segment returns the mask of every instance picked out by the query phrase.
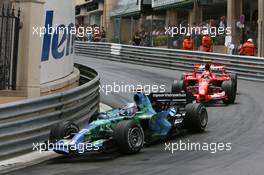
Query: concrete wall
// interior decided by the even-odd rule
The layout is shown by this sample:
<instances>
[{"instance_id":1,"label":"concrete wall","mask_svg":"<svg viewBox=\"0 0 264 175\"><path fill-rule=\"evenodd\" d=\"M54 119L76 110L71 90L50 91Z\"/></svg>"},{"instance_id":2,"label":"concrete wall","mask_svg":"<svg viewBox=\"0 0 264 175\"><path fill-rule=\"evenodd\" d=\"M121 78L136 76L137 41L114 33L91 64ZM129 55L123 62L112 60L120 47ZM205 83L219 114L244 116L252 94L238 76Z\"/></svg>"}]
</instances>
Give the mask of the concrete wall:
<instances>
[{"instance_id":1,"label":"concrete wall","mask_svg":"<svg viewBox=\"0 0 264 175\"><path fill-rule=\"evenodd\" d=\"M63 43L64 37L59 36L57 40L53 36L49 36L50 42L46 51L50 53L48 59L53 61L46 65L42 64L43 60L42 59L44 36L38 34L34 32L34 28L41 27L45 27L46 14L46 10L53 10L44 5L48 2L46 1L56 2L52 0L11 0L16 8L21 8L21 13L22 29L20 30L19 49L18 57L17 88L19 91L23 91L29 98L41 96L41 86L46 83L50 81L56 82L56 81L64 78L69 75L73 72L73 55L71 57L67 57L67 59L72 59L70 62L66 60L66 65L62 58L66 58L66 54L59 59L54 59L52 55L52 50L56 49L59 53L67 52L67 38ZM66 18L61 21L54 16L53 21L57 25L63 24L68 25L68 21L62 21L68 18ZM54 14L64 17L66 12L61 11L55 11L60 14ZM67 12L72 13L72 21L74 21L74 10L72 10ZM69 72L65 71L65 66L68 67ZM61 2L56 4L59 8L62 2ZM72 2L72 8L74 5L74 1L69 0ZM47 78L44 76L50 76ZM65 3L67 1L62 1Z\"/></svg>"}]
</instances>

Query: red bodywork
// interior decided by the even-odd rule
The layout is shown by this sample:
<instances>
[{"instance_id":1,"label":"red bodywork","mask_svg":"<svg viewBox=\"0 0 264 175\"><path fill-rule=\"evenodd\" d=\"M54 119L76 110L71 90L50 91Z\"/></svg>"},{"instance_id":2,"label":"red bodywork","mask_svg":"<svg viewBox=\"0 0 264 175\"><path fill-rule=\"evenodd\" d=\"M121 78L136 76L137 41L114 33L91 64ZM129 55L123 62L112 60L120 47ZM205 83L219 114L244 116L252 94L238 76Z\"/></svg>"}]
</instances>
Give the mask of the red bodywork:
<instances>
[{"instance_id":1,"label":"red bodywork","mask_svg":"<svg viewBox=\"0 0 264 175\"><path fill-rule=\"evenodd\" d=\"M196 97L197 101L197 102L201 103L226 99L227 97L221 86L224 81L228 81L231 80L231 75L227 73L224 65L217 64L211 65L211 76L207 77L203 77L203 73L205 70L205 65L204 65L199 64L195 65L194 70L192 73L185 73L183 79L186 90L186 91L190 92Z\"/></svg>"}]
</instances>

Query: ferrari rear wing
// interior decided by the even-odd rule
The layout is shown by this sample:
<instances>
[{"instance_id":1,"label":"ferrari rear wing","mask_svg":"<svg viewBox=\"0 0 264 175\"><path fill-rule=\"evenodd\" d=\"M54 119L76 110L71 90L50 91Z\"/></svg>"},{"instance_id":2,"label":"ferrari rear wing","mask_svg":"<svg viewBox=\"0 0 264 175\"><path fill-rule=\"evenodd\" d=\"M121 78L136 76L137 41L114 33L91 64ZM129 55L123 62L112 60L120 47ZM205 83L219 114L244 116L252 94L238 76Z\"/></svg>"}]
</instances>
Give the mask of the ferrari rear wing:
<instances>
[{"instance_id":1,"label":"ferrari rear wing","mask_svg":"<svg viewBox=\"0 0 264 175\"><path fill-rule=\"evenodd\" d=\"M211 64L210 70L211 69L213 71L225 71L226 69L225 70L225 65L221 64ZM205 69L205 64L195 64L194 66L194 70L197 71L204 71Z\"/></svg>"}]
</instances>

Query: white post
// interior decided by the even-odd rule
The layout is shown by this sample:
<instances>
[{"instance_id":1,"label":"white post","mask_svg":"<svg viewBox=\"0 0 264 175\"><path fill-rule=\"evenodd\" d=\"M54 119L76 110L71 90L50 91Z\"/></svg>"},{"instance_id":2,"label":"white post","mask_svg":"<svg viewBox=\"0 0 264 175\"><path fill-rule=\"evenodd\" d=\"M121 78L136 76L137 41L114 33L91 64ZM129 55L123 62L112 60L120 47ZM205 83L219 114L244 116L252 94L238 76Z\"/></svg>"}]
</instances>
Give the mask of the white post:
<instances>
[{"instance_id":1,"label":"white post","mask_svg":"<svg viewBox=\"0 0 264 175\"><path fill-rule=\"evenodd\" d=\"M14 0L15 7L20 8L21 12L21 16L22 28L20 31L19 46L18 56L17 81L17 88L26 92L29 98L36 97L40 96L40 74L41 64L40 55L42 48L42 42L43 38L41 36L32 34L34 33L33 27L43 26L44 22L43 18L44 12L44 8L45 0Z\"/></svg>"}]
</instances>

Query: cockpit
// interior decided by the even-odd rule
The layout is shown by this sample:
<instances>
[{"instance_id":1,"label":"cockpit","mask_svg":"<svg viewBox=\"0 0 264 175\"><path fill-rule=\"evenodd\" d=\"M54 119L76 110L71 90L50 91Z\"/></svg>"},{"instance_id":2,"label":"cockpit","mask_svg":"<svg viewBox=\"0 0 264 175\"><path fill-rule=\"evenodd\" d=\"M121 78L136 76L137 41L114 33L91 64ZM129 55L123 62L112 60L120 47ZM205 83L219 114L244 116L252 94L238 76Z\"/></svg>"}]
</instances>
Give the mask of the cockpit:
<instances>
[{"instance_id":1,"label":"cockpit","mask_svg":"<svg viewBox=\"0 0 264 175\"><path fill-rule=\"evenodd\" d=\"M132 116L136 114L137 111L138 113L138 109L136 104L134 103L128 103L126 106L121 109L120 110L119 114L121 115L119 116Z\"/></svg>"},{"instance_id":2,"label":"cockpit","mask_svg":"<svg viewBox=\"0 0 264 175\"><path fill-rule=\"evenodd\" d=\"M99 119L106 119L118 117L123 116L132 117L138 112L143 112L147 114L156 114L155 110L154 110L150 101L148 97L142 93L136 93L133 98L134 102L132 103L128 103L125 107L106 112L100 114Z\"/></svg>"}]
</instances>

